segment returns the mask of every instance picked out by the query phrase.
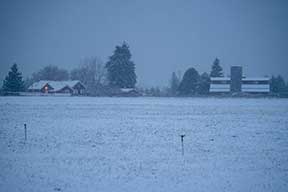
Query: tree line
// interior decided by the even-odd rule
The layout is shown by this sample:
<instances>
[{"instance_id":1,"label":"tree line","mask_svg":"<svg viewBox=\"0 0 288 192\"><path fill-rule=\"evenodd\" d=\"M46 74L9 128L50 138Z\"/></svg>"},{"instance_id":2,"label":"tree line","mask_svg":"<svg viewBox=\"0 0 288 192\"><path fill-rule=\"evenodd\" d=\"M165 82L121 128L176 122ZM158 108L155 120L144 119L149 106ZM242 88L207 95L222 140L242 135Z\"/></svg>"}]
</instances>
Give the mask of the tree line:
<instances>
[{"instance_id":1,"label":"tree line","mask_svg":"<svg viewBox=\"0 0 288 192\"><path fill-rule=\"evenodd\" d=\"M210 73L205 72L201 74L193 67L188 68L182 77L180 73L172 72L169 84L166 88L153 87L144 89L135 87L137 80L137 76L135 72L135 63L131 60L132 55L126 42L121 45L117 45L113 53L105 64L97 57L85 58L80 65L69 72L68 70L59 68L59 67L50 65L45 67L34 73L29 77L24 80L21 73L18 69L17 64L13 64L3 83L2 89L0 91L1 94L26 91L30 85L41 80L57 81L72 80L80 80L86 87L90 96L105 96L115 89L124 88L134 88L144 95L149 96L183 96L208 95L210 86L210 77L224 77L223 70L220 64L220 61L217 57L212 64ZM288 81L287 84L282 76L278 75L279 76L272 76L270 83L271 92L280 96L288 96Z\"/></svg>"},{"instance_id":2,"label":"tree line","mask_svg":"<svg viewBox=\"0 0 288 192\"><path fill-rule=\"evenodd\" d=\"M191 67L187 69L182 77L180 73L173 72L170 79L168 88L161 89L157 87L143 90L146 95L157 96L204 96L209 95L210 83L210 77L224 77L223 69L220 64L220 61L217 57L212 64L210 73L205 72L200 74L195 68ZM271 93L275 96L288 97L288 82L286 83L284 79L281 75L276 76L272 76L270 80L270 89Z\"/></svg>"},{"instance_id":3,"label":"tree line","mask_svg":"<svg viewBox=\"0 0 288 192\"><path fill-rule=\"evenodd\" d=\"M86 87L89 94L93 96L108 95L113 89L126 88L135 88L137 77L135 71L135 65L131 58L132 56L130 52L128 44L124 42L122 45L116 46L112 56L110 56L108 61L104 64L98 57L93 57L84 59L80 65L69 72L68 70L59 68L59 67L51 65L45 67L34 73L29 77L23 80L22 75L18 69L17 64L14 64L11 68L3 83L2 92L6 93L26 91L30 85L41 80L56 81L76 80L80 80Z\"/></svg>"},{"instance_id":4,"label":"tree line","mask_svg":"<svg viewBox=\"0 0 288 192\"><path fill-rule=\"evenodd\" d=\"M177 76L175 72L173 72L171 77L170 84L169 95L174 96L184 96L203 95L207 95L209 94L210 84L210 77L222 77L224 76L223 72L223 68L220 65L220 61L217 57L212 64L210 75L206 72L199 74L199 73L196 69L192 67L187 69L184 74L182 78L182 80L180 75Z\"/></svg>"}]
</instances>

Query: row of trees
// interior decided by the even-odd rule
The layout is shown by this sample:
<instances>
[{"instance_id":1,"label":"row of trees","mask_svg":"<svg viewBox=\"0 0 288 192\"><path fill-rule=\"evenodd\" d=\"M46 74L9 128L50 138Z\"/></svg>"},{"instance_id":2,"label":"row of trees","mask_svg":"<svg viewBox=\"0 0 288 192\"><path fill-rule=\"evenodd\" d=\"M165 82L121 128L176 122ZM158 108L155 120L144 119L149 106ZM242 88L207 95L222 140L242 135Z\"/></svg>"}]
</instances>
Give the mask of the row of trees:
<instances>
[{"instance_id":1,"label":"row of trees","mask_svg":"<svg viewBox=\"0 0 288 192\"><path fill-rule=\"evenodd\" d=\"M31 77L23 81L22 75L18 70L16 63L12 66L10 71L4 80L2 90L5 92L18 92L23 91L29 87L33 83L42 80L60 81L67 80L79 80L85 84L90 95L108 95L107 91L116 88L135 88L136 81L137 77L135 71L135 65L131 59L132 56L129 49L129 47L125 42L120 46L116 46L112 56L111 55L105 65L99 58L95 57L85 59L80 66L74 69L69 72L56 66L47 66L37 72L33 73ZM137 89L146 95L157 96L181 96L202 95L206 95L209 93L210 83L210 77L224 77L223 70L220 64L220 61L217 57L212 64L210 74L205 72L201 74L194 68L187 69L182 78L180 73L173 72L170 81L170 87L162 89L158 87L153 87L149 89ZM280 75L276 77L272 76L270 86L273 93L284 95L288 93L288 83L286 84L283 78Z\"/></svg>"},{"instance_id":2,"label":"row of trees","mask_svg":"<svg viewBox=\"0 0 288 192\"><path fill-rule=\"evenodd\" d=\"M223 68L220 65L220 61L217 57L212 64L212 65L210 74L209 74L205 72L200 75L196 69L195 68L191 68L187 69L183 76L181 80L181 76L176 74L175 72L172 73L168 95L173 96L182 96L201 95L205 95L209 94L210 82L210 77L222 77L224 76L223 72ZM278 75L277 77L273 76L272 77L270 82L270 86L271 92L277 95L284 96L288 96L288 81L286 84L284 79L282 76ZM166 95L161 93L160 93L160 95Z\"/></svg>"},{"instance_id":3,"label":"row of trees","mask_svg":"<svg viewBox=\"0 0 288 192\"><path fill-rule=\"evenodd\" d=\"M217 57L213 63L210 74L209 74L205 72L201 74L200 75L196 69L192 67L186 70L184 74L182 80L180 76L181 75L176 75L175 71L174 73L173 71L170 82L170 89L169 93L171 96L175 96L180 95L180 96L199 95L206 95L209 93L210 83L210 77L223 77L223 70L221 66L220 65L220 61Z\"/></svg>"},{"instance_id":4,"label":"row of trees","mask_svg":"<svg viewBox=\"0 0 288 192\"><path fill-rule=\"evenodd\" d=\"M85 84L88 90L91 95L100 95L105 94L103 91L116 88L134 88L135 86L137 77L135 71L135 65L131 59L132 56L129 49L129 46L125 42L120 46L116 46L115 50L112 56L110 56L108 62L104 65L102 61L99 58L95 57L85 59L80 66L74 69L69 73L67 70L59 68L56 66L47 66L37 72L33 73L32 76L23 81L21 73L18 71L17 64L14 64L11 68L11 70L6 77L3 83L3 91L8 92L18 92L23 91L29 87L33 83L42 80L59 81L70 80L79 80Z\"/></svg>"}]
</instances>

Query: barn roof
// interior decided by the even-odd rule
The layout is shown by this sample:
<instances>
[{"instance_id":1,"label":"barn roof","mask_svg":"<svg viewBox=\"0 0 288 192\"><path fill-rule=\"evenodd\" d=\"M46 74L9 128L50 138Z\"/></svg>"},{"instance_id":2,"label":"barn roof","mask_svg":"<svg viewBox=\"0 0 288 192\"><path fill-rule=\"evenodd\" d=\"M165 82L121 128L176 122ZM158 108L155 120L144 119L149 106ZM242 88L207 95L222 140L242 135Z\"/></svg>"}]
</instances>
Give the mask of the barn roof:
<instances>
[{"instance_id":1,"label":"barn roof","mask_svg":"<svg viewBox=\"0 0 288 192\"><path fill-rule=\"evenodd\" d=\"M229 77L211 77L211 79L210 77L211 81L224 81L222 80L227 81L231 80L231 78Z\"/></svg>"},{"instance_id":2,"label":"barn roof","mask_svg":"<svg viewBox=\"0 0 288 192\"><path fill-rule=\"evenodd\" d=\"M256 77L252 78L242 78L242 81L268 81L271 79L268 77Z\"/></svg>"},{"instance_id":3,"label":"barn roof","mask_svg":"<svg viewBox=\"0 0 288 192\"><path fill-rule=\"evenodd\" d=\"M242 81L266 81L270 79L269 77L247 77L249 78L245 77L242 77ZM211 78L210 77L211 81L227 80L231 80L231 78L229 77L212 77Z\"/></svg>"}]
</instances>

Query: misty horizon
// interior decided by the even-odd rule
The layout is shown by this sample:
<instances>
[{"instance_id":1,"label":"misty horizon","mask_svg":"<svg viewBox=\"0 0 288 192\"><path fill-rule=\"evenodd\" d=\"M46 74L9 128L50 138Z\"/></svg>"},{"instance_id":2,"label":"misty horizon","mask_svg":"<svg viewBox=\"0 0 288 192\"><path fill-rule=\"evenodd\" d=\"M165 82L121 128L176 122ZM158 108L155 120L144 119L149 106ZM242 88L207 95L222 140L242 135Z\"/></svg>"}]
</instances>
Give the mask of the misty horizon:
<instances>
[{"instance_id":1,"label":"misty horizon","mask_svg":"<svg viewBox=\"0 0 288 192\"><path fill-rule=\"evenodd\" d=\"M193 1L189 2L169 1L147 2L126 0L121 2L113 1L86 1L86 3L74 1L64 1L60 2L54 1L4 1L1 5L0 21L1 27L0 37L2 42L0 46L0 80L4 79L13 63L17 63L24 78L48 65L54 65L69 71L79 66L86 57L98 57L106 64L108 57L112 55L116 45L120 45L124 41L129 44L132 55L132 59L136 65L137 83L138 87L167 86L172 72L181 71L182 75L189 67L193 67L201 73L210 72L212 63L216 57L220 59L220 64L224 70L224 76L228 76L230 72L230 66L238 65L243 67L243 75L250 77L258 77L276 75L282 75L287 81L288 77L287 63L288 57L286 50L288 26L286 21L288 16L288 3L284 1L222 1L218 2L210 1Z\"/></svg>"}]
</instances>

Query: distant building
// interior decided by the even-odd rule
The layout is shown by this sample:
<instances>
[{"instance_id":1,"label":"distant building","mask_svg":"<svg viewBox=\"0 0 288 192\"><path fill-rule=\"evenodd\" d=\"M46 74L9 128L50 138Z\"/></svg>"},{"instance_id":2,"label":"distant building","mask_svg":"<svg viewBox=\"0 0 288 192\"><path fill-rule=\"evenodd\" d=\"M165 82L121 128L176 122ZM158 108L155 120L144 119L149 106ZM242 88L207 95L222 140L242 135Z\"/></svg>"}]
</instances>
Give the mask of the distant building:
<instances>
[{"instance_id":1,"label":"distant building","mask_svg":"<svg viewBox=\"0 0 288 192\"><path fill-rule=\"evenodd\" d=\"M230 87L231 81L230 77L211 77L210 80L210 92L213 93L226 93L230 92Z\"/></svg>"},{"instance_id":2,"label":"distant building","mask_svg":"<svg viewBox=\"0 0 288 192\"><path fill-rule=\"evenodd\" d=\"M241 90L242 92L259 93L269 93L270 91L270 79L266 77L261 77L263 78L243 78L242 81Z\"/></svg>"},{"instance_id":3,"label":"distant building","mask_svg":"<svg viewBox=\"0 0 288 192\"><path fill-rule=\"evenodd\" d=\"M110 88L108 95L110 96L121 97L134 97L141 96L141 92L140 94L135 88Z\"/></svg>"},{"instance_id":4,"label":"distant building","mask_svg":"<svg viewBox=\"0 0 288 192\"><path fill-rule=\"evenodd\" d=\"M248 93L269 93L270 91L270 79L267 77L253 78L249 78L243 77L242 72L242 67L238 66L234 66L232 67L231 68L231 77L215 77L210 79L210 93L241 93L239 92Z\"/></svg>"},{"instance_id":5,"label":"distant building","mask_svg":"<svg viewBox=\"0 0 288 192\"><path fill-rule=\"evenodd\" d=\"M121 90L120 96L140 96L140 93L134 88L123 88L119 89Z\"/></svg>"},{"instance_id":6,"label":"distant building","mask_svg":"<svg viewBox=\"0 0 288 192\"><path fill-rule=\"evenodd\" d=\"M81 82L77 80L71 81L49 81L41 80L43 81L36 82L31 85L28 89L29 92L37 93L56 94L60 94L79 95L84 95L86 92L86 87Z\"/></svg>"}]
</instances>

